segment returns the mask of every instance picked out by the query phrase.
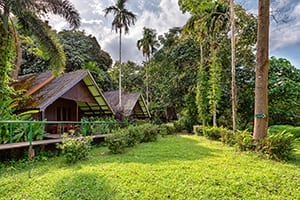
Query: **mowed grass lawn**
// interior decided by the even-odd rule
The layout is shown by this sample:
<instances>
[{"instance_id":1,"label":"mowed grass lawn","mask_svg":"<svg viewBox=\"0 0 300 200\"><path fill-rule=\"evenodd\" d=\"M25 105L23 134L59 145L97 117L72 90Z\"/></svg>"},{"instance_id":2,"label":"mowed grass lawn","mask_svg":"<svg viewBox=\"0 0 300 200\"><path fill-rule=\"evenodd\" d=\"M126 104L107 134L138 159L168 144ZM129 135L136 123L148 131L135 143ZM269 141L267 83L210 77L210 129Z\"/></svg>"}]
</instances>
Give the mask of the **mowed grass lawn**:
<instances>
[{"instance_id":1,"label":"mowed grass lawn","mask_svg":"<svg viewBox=\"0 0 300 200\"><path fill-rule=\"evenodd\" d=\"M257 154L249 152L240 152L219 142L208 140L202 137L181 135L161 138L155 143L140 144L133 148L128 149L125 154L117 155L109 155L107 147L94 148L88 160L79 162L74 165L66 165L62 157L51 158L46 161L39 161L26 166L8 167L0 169L0 199L89 199L182 199L186 200L195 199L300 199L300 169L299 154L296 160L287 163L283 163L261 159Z\"/></svg>"}]
</instances>

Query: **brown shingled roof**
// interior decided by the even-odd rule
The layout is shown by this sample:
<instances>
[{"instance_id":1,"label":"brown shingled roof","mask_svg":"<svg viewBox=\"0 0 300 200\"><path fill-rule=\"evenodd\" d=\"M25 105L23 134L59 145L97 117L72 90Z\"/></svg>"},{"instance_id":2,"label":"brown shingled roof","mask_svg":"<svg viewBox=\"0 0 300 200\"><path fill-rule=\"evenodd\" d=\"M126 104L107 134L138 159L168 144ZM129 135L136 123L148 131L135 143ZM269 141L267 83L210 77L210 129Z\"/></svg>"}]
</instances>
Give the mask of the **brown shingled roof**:
<instances>
[{"instance_id":1,"label":"brown shingled roof","mask_svg":"<svg viewBox=\"0 0 300 200\"><path fill-rule=\"evenodd\" d=\"M12 84L15 90L23 90L27 93L33 91L29 98L19 104L18 109L25 110L36 109L40 110L44 110L51 104L63 95L81 81L83 81L90 91L101 108L106 114L113 114L113 110L107 102L102 93L96 84L90 73L86 70L80 70L72 72L65 73L58 77L54 78L50 80L52 76L51 72L47 72L36 74L32 74L19 77L17 82Z\"/></svg>"},{"instance_id":2,"label":"brown shingled roof","mask_svg":"<svg viewBox=\"0 0 300 200\"><path fill-rule=\"evenodd\" d=\"M127 94L122 94L122 109L121 111L124 116L135 116L139 118L149 118L150 114L145 102L141 94L139 93L131 93ZM104 92L104 95L110 105L115 112L116 113L118 112L119 92L117 91L107 91L109 92Z\"/></svg>"}]
</instances>

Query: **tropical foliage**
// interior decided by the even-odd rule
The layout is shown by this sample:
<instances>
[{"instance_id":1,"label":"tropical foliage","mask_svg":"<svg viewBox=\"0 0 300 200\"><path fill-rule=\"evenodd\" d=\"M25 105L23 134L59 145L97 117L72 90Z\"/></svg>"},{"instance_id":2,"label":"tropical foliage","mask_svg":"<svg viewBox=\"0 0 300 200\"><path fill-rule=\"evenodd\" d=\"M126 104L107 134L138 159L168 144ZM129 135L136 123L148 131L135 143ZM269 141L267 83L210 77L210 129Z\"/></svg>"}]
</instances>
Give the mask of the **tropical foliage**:
<instances>
[{"instance_id":1,"label":"tropical foliage","mask_svg":"<svg viewBox=\"0 0 300 200\"><path fill-rule=\"evenodd\" d=\"M148 106L149 104L149 69L148 69L151 56L150 58L150 56L156 52L158 47L159 47L159 43L157 39L156 33L154 29L152 29L144 27L143 32L143 38L137 41L137 48L142 51L143 55L146 59L145 65L146 69L146 75L145 79L146 89L146 102Z\"/></svg>"},{"instance_id":2,"label":"tropical foliage","mask_svg":"<svg viewBox=\"0 0 300 200\"><path fill-rule=\"evenodd\" d=\"M8 48L6 41L11 35L14 40L17 44L17 33L15 27L15 22L23 30L29 33L34 35L40 44L43 50L48 53L50 58L49 62L54 74L59 74L65 67L65 63L66 59L62 47L59 43L55 35L51 30L47 23L43 21L40 17L46 14L51 13L59 15L66 19L70 24L71 28L75 28L79 27L80 23L80 19L79 15L77 11L69 1L65 0L48 1L44 0L40 1L35 0L21 1L14 0L10 1L6 1L2 0L0 3L1 9L1 43L1 48ZM14 23L9 14L13 14L16 20Z\"/></svg>"}]
</instances>

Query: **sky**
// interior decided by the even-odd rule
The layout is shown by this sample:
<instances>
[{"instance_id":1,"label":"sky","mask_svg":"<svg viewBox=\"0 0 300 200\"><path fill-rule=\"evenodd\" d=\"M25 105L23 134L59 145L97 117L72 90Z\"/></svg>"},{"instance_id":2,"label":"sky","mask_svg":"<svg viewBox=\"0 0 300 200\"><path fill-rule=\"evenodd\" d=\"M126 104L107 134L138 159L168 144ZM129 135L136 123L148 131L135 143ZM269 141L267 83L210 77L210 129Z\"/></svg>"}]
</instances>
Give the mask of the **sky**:
<instances>
[{"instance_id":1,"label":"sky","mask_svg":"<svg viewBox=\"0 0 300 200\"><path fill-rule=\"evenodd\" d=\"M142 39L143 27L155 29L158 35L162 35L167 32L170 28L184 25L189 17L189 14L183 14L179 9L178 4L178 0L128 0L126 4L126 8L137 15L137 20L135 25L131 26L128 34L122 36L122 61L125 62L129 60L141 64L144 59L142 52L138 50L136 46L137 40ZM270 56L280 57L288 59L295 67L300 68L300 0L271 0L272 4L271 9L271 13L276 15L277 23L271 16L270 39ZM109 53L114 61L118 60L118 45L119 35L112 29L111 24L114 15L109 14L106 18L103 11L107 6L115 5L117 0L70 0L79 12L81 17L81 27L78 29L86 31L85 33L90 34L96 37L102 49ZM51 16L50 20L50 25L55 29L59 31L69 28L67 24L62 18L55 16ZM240 4L250 12L256 14L258 9L257 0L235 0L235 2ZM289 19L286 19L279 11L284 11L289 14Z\"/></svg>"}]
</instances>

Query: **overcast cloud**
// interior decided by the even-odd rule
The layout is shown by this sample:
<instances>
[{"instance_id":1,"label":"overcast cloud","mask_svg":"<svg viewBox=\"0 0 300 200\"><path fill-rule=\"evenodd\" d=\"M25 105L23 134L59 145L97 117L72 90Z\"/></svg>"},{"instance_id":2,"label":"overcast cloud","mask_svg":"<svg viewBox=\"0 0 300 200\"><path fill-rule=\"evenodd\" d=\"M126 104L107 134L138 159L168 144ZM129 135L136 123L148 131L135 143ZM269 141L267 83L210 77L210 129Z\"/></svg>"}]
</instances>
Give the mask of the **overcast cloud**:
<instances>
[{"instance_id":1,"label":"overcast cloud","mask_svg":"<svg viewBox=\"0 0 300 200\"><path fill-rule=\"evenodd\" d=\"M135 25L130 27L129 34L123 35L122 44L122 61L130 60L139 63L144 59L141 52L136 48L136 41L142 38L143 27L155 29L159 35L166 33L170 28L184 25L189 17L189 14L182 14L178 6L178 0L129 0L126 5L127 9L133 12L137 15L137 20ZM276 23L272 20L270 34L270 54L279 57L285 57L300 69L300 58L299 54L300 46L300 2L297 0L273 0L272 10L275 14L278 10L285 11L289 14L290 20L286 23ZM70 0L80 12L82 25L79 30L83 30L88 34L95 36L103 50L107 51L115 61L118 60L118 35L115 31L111 29L111 24L113 17L110 13L105 19L103 9L111 5L115 5L115 0ZM51 16L50 24L58 31L69 28L62 18ZM257 14L257 1L251 0L235 0L251 12Z\"/></svg>"}]
</instances>

